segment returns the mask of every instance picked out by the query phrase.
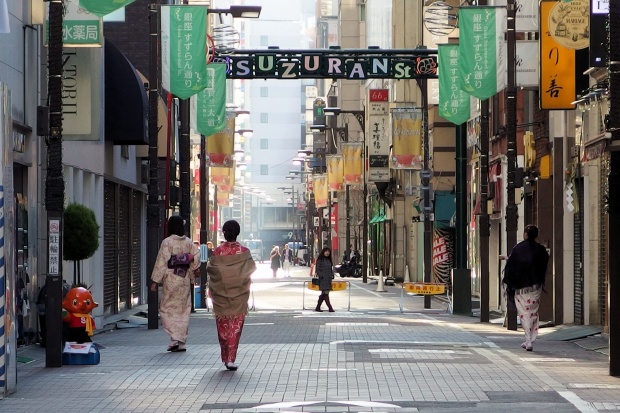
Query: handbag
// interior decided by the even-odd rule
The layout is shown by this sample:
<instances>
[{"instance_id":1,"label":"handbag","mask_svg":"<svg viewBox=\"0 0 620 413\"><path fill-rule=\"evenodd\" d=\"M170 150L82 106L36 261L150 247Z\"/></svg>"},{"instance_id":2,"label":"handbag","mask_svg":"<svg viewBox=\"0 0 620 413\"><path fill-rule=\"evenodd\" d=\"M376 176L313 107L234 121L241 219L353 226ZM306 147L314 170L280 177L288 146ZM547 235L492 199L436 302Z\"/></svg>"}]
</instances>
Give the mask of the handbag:
<instances>
[{"instance_id":1,"label":"handbag","mask_svg":"<svg viewBox=\"0 0 620 413\"><path fill-rule=\"evenodd\" d=\"M318 286L320 283L320 282L318 277L312 277L312 285Z\"/></svg>"}]
</instances>

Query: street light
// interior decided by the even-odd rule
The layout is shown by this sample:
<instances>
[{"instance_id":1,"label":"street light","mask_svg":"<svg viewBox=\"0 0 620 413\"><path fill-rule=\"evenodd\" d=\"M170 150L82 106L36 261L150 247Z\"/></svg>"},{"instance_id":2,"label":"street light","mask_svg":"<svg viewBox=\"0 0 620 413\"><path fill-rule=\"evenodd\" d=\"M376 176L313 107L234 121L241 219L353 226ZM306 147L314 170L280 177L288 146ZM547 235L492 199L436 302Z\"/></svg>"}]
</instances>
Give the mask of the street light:
<instances>
[{"instance_id":1,"label":"street light","mask_svg":"<svg viewBox=\"0 0 620 413\"><path fill-rule=\"evenodd\" d=\"M365 118L366 114L365 110L344 110L338 107L326 107L322 109L326 116L337 116L341 114L348 114L353 116L357 121L361 129L364 144L363 153L363 158L365 161L367 154L366 139ZM363 238L362 247L363 249L362 256L367 257L369 253L368 233L368 207L367 203L368 191L366 179L366 162L364 162L363 171L363 196L364 200L363 223ZM350 234L349 207L349 185L347 185L345 199L347 219L347 228L346 233ZM368 278L368 270L369 260L366 258L362 260L362 272L363 282L367 284ZM347 248L349 243L350 235L348 235L347 238Z\"/></svg>"}]
</instances>

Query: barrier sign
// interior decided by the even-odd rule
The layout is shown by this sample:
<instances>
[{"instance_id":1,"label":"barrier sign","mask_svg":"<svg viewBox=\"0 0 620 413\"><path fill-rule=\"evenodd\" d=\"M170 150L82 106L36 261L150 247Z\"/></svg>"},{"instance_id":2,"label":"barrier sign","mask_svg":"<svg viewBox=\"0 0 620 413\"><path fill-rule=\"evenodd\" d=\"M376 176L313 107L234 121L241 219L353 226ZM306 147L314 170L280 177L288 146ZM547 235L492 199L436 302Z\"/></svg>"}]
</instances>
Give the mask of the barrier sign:
<instances>
[{"instance_id":1,"label":"barrier sign","mask_svg":"<svg viewBox=\"0 0 620 413\"><path fill-rule=\"evenodd\" d=\"M439 283L404 283L403 287L406 292L421 295L436 295L445 294L446 291L445 284Z\"/></svg>"}]
</instances>

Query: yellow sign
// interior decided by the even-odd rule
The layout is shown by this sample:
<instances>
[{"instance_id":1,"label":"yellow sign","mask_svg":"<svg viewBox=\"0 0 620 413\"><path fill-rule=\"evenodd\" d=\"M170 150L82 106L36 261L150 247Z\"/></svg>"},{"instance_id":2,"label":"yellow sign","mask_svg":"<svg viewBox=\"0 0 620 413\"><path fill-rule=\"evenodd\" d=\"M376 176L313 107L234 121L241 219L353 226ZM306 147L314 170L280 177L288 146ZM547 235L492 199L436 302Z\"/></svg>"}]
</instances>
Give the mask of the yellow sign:
<instances>
[{"instance_id":1,"label":"yellow sign","mask_svg":"<svg viewBox=\"0 0 620 413\"><path fill-rule=\"evenodd\" d=\"M332 291L339 291L346 290L347 288L347 282L343 281L332 281ZM318 285L314 285L310 282L308 282L308 289L311 290L316 291L320 291L320 289Z\"/></svg>"},{"instance_id":2,"label":"yellow sign","mask_svg":"<svg viewBox=\"0 0 620 413\"><path fill-rule=\"evenodd\" d=\"M343 180L344 170L343 157L340 155L330 155L326 157L327 169L328 181L329 189L337 191L344 189Z\"/></svg>"},{"instance_id":3,"label":"yellow sign","mask_svg":"<svg viewBox=\"0 0 620 413\"><path fill-rule=\"evenodd\" d=\"M577 50L589 47L590 38L589 33L589 27L590 21L589 17L590 11L590 0L573 0L557 2L550 11L548 19L549 30L548 31L557 43L567 48Z\"/></svg>"},{"instance_id":4,"label":"yellow sign","mask_svg":"<svg viewBox=\"0 0 620 413\"><path fill-rule=\"evenodd\" d=\"M542 0L540 4L540 30L541 35L540 42L540 108L546 110L574 109L575 105L571 103L576 100L575 61L575 50L567 48L557 42L551 32L550 22L552 9L560 2L553 0Z\"/></svg>"},{"instance_id":5,"label":"yellow sign","mask_svg":"<svg viewBox=\"0 0 620 413\"><path fill-rule=\"evenodd\" d=\"M403 283L403 288L406 292L421 295L440 295L446 293L446 285L441 283Z\"/></svg>"}]
</instances>

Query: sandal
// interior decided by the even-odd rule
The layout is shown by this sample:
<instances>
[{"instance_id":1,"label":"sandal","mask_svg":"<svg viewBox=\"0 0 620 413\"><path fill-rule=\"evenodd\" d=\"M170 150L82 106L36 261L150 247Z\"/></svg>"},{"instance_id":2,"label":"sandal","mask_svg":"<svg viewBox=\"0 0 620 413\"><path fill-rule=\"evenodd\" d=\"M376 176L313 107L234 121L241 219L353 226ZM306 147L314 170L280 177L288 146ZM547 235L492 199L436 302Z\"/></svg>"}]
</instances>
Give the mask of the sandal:
<instances>
[{"instance_id":1,"label":"sandal","mask_svg":"<svg viewBox=\"0 0 620 413\"><path fill-rule=\"evenodd\" d=\"M167 348L167 351L172 352L178 351L179 347L177 343L176 345L172 345Z\"/></svg>"}]
</instances>

